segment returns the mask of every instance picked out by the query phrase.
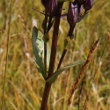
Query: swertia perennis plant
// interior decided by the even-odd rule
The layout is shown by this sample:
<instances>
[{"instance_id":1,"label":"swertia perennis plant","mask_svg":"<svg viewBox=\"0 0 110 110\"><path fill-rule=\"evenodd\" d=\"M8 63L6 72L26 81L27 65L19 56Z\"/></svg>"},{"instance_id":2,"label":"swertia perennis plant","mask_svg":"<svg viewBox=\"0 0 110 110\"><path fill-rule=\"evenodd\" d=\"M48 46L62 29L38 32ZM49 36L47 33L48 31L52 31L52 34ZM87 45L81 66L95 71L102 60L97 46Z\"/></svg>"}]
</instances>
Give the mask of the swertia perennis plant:
<instances>
[{"instance_id":1,"label":"swertia perennis plant","mask_svg":"<svg viewBox=\"0 0 110 110\"><path fill-rule=\"evenodd\" d=\"M73 38L74 40L74 36L73 34L76 24L82 20L87 13L92 7L93 1L91 0L73 0L73 2L69 0L41 0L42 3L45 9L45 13L41 12L37 10L38 12L42 13L45 17L42 23L42 25L43 33L42 33L35 27L33 27L32 40L33 50L35 55L37 67L38 67L38 70L42 75L45 81L46 82L43 96L40 110L46 110L47 108L47 103L51 86L53 83L62 72L67 69L76 65L84 63L82 69L87 65L90 60L87 59L86 61L82 60L77 61L72 64L67 65L62 68L60 68L61 65L66 54L68 49L68 45ZM59 31L60 21L62 18L63 17L67 17L67 21L69 25L69 29L67 34L67 38L65 38L64 43L64 48L56 70L55 69L55 61L57 49L58 35ZM48 42L49 38L48 34L51 28L52 26L53 28L53 32L52 39L51 50L49 50L48 46ZM68 9L67 13L63 14L62 13L62 8L64 3L67 3L68 1ZM79 82L78 82L80 77L78 77L74 86L76 87ZM98 42L97 40L95 44L95 47ZM50 56L50 59L47 58L49 58L48 56ZM94 50L93 48L92 52ZM90 53L92 53L91 50ZM70 96L69 100L71 98ZM82 71L81 74L82 76ZM47 54L48 52L48 55ZM89 56L90 58L90 55Z\"/></svg>"}]
</instances>

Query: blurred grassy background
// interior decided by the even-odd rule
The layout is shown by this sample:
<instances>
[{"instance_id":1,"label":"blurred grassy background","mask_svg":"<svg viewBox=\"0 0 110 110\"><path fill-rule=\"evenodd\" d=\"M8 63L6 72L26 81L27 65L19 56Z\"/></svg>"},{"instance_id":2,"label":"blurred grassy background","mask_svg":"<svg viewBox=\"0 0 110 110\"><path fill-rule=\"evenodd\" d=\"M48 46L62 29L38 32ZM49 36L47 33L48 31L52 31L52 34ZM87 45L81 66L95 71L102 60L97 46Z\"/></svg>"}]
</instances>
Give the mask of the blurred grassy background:
<instances>
[{"instance_id":1,"label":"blurred grassy background","mask_svg":"<svg viewBox=\"0 0 110 110\"><path fill-rule=\"evenodd\" d=\"M35 24L42 32L41 26L44 16L31 9L34 8L33 7L37 9L42 11L44 10L39 0L0 0L0 108L2 105L2 94L3 76L5 67L6 57L6 49L8 33L10 27L9 40L9 44L8 63L6 75L5 94L5 110L39 110L40 105L42 97L45 82L42 77L38 72L36 68L36 65L34 61L34 57L32 49L31 39L32 33L32 28ZM94 60L90 63L88 68L85 73L86 75L82 93L81 92L80 108L79 110L83 110L85 105L87 108L87 110L110 110L110 0L96 0L92 9L84 19L76 26L76 31L75 48L73 51L73 44L71 44L71 48L68 53L64 60L64 62L62 66L66 64L71 63L79 59L85 59L87 56L89 50L95 40L99 38L100 39L100 43L96 52L94 55ZM58 79L53 85L51 91L48 106L49 110L66 110L66 102L69 91L78 73L80 66L72 68L62 74ZM59 42L65 38L68 30L67 21L66 23L66 18L63 18L61 22L60 33L58 47L58 51L56 63L57 63L63 46L63 42ZM73 95L73 100L72 104L69 108L69 110L78 110L79 88ZM11 22L9 26L10 16L10 2L11 4ZM52 30L50 33L51 34Z\"/></svg>"}]
</instances>

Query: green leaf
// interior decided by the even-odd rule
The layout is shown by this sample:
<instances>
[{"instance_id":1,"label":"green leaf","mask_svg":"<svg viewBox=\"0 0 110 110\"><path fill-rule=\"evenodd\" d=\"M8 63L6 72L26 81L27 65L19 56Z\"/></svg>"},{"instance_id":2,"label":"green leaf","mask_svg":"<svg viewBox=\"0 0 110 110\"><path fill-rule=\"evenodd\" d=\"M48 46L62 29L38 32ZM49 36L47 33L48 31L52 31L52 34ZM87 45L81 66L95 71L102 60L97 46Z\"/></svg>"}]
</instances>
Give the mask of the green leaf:
<instances>
[{"instance_id":1,"label":"green leaf","mask_svg":"<svg viewBox=\"0 0 110 110\"><path fill-rule=\"evenodd\" d=\"M47 82L52 83L57 79L58 75L59 75L64 71L69 68L72 67L76 66L85 62L85 60L78 60L80 61L76 61L75 63L67 65L60 69L59 69L54 73L53 74L50 78L47 79Z\"/></svg>"},{"instance_id":2,"label":"green leaf","mask_svg":"<svg viewBox=\"0 0 110 110\"><path fill-rule=\"evenodd\" d=\"M43 75L44 79L46 75L45 76L45 72L42 56L43 58L43 51L44 45L43 36L41 32L40 33L36 27L33 27L32 36L32 41L33 51L36 59L35 60L38 67L38 71Z\"/></svg>"}]
</instances>

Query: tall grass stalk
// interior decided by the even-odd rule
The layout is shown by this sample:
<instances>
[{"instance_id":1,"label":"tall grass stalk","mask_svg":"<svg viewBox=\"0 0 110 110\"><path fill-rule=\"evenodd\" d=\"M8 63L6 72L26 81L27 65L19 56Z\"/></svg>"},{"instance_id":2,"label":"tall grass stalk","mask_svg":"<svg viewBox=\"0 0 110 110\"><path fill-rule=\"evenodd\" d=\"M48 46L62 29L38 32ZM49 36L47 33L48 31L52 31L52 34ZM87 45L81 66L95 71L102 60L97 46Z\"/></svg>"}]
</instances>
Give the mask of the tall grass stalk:
<instances>
[{"instance_id":1,"label":"tall grass stalk","mask_svg":"<svg viewBox=\"0 0 110 110\"><path fill-rule=\"evenodd\" d=\"M92 56L99 42L99 40L97 40L93 45L90 50L88 55L87 58L86 62L83 64L80 70L79 75L76 79L74 84L73 85L72 90L71 88L70 94L68 100L68 107L71 103L71 99L73 94L78 87L79 83L80 83L86 69L88 65L91 61L92 60ZM67 108L67 110L68 110L68 109Z\"/></svg>"},{"instance_id":2,"label":"tall grass stalk","mask_svg":"<svg viewBox=\"0 0 110 110\"><path fill-rule=\"evenodd\" d=\"M9 12L9 16L8 29L7 34L6 47L6 54L5 61L6 59L5 64L5 66L3 67L5 67L3 75L3 79L2 90L2 101L1 110L4 110L5 108L5 86L6 80L6 76L8 65L8 58L9 44L10 32L11 26L11 22L12 8L12 0L10 0Z\"/></svg>"}]
</instances>

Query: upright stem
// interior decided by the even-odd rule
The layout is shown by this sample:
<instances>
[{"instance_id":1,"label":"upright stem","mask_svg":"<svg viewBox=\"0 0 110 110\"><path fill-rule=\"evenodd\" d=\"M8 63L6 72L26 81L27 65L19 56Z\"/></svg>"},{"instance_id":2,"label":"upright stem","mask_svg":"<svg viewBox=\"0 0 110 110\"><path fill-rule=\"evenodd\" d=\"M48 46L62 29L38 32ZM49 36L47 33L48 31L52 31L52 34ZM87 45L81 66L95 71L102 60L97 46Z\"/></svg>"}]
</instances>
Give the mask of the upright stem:
<instances>
[{"instance_id":1,"label":"upright stem","mask_svg":"<svg viewBox=\"0 0 110 110\"><path fill-rule=\"evenodd\" d=\"M46 74L47 68L47 44L48 43L44 42L44 60L45 72Z\"/></svg>"},{"instance_id":2,"label":"upright stem","mask_svg":"<svg viewBox=\"0 0 110 110\"><path fill-rule=\"evenodd\" d=\"M57 67L57 71L59 69L62 63L65 56L67 52L67 49L64 49L61 57Z\"/></svg>"},{"instance_id":3,"label":"upright stem","mask_svg":"<svg viewBox=\"0 0 110 110\"><path fill-rule=\"evenodd\" d=\"M56 54L56 50L58 38L59 27L60 23L61 12L63 4L64 3L59 3L58 5L57 16L55 17L55 21L53 33L52 44L51 50L50 61L49 68L48 77L50 77L54 70L55 62ZM50 84L46 82L44 92L42 101L41 105L41 109L39 110L46 110L47 106L47 104L49 93L51 88L51 84Z\"/></svg>"},{"instance_id":4,"label":"upright stem","mask_svg":"<svg viewBox=\"0 0 110 110\"><path fill-rule=\"evenodd\" d=\"M45 72L46 74L47 68L47 44L44 38L44 60ZM44 31L44 37L45 37L47 30L46 31L48 19L47 12L45 10L46 16L45 14L45 18Z\"/></svg>"},{"instance_id":5,"label":"upright stem","mask_svg":"<svg viewBox=\"0 0 110 110\"><path fill-rule=\"evenodd\" d=\"M47 109L47 105L49 94L51 88L51 84L50 84L46 82L43 95L41 106L40 110L46 110Z\"/></svg>"},{"instance_id":6,"label":"upright stem","mask_svg":"<svg viewBox=\"0 0 110 110\"><path fill-rule=\"evenodd\" d=\"M57 16L55 19L54 29L53 34L52 44L51 51L50 62L49 66L49 70L48 77L53 73L55 63L56 51L57 44L58 38L58 34L60 22L60 16Z\"/></svg>"}]
</instances>

